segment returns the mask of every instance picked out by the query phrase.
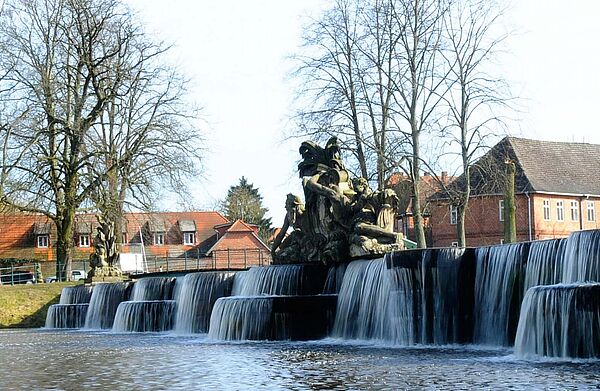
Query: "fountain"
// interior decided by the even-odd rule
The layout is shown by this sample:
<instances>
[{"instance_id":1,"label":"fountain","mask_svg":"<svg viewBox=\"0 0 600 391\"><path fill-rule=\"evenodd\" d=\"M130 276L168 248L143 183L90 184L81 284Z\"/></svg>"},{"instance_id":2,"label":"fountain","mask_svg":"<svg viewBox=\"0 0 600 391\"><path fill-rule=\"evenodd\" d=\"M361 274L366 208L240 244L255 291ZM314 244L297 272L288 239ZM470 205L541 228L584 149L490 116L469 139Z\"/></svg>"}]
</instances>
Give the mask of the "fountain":
<instances>
[{"instance_id":1,"label":"fountain","mask_svg":"<svg viewBox=\"0 0 600 391\"><path fill-rule=\"evenodd\" d=\"M303 180L306 206L297 195L287 195L283 233L275 238L272 250L274 264L236 272L199 272L176 278L143 278L131 283L96 284L89 299L89 290L64 291L64 304L52 306L48 313L47 327L80 327L85 316L85 328L106 329L122 332L174 332L183 334L206 333L212 340L308 340L329 337L347 340L372 340L404 346L472 344L500 347L513 347L517 357L540 356L600 358L600 230L574 232L567 238L465 249L451 248L403 250L403 238L389 229L398 198L390 190L372 191L364 180L350 177L339 157L337 142L332 138L323 149L310 141L302 144L299 171ZM294 229L288 236L283 235L288 228ZM88 298L87 316L83 302Z\"/></svg>"}]
</instances>

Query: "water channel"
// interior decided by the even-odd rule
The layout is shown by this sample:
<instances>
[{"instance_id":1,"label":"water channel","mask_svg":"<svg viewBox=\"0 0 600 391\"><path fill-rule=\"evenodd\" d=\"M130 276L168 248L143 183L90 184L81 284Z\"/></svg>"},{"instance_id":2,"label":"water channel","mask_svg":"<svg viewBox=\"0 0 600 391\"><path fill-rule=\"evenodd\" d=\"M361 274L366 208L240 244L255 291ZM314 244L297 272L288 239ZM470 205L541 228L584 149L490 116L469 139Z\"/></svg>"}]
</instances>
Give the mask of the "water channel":
<instances>
[{"instance_id":1,"label":"water channel","mask_svg":"<svg viewBox=\"0 0 600 391\"><path fill-rule=\"evenodd\" d=\"M105 390L191 390L195 389L248 390L383 389L513 390L596 389L600 388L600 360L554 359L521 360L514 357L511 348L472 346L424 346L402 347L328 339L311 342L226 342L209 340L206 334L182 336L171 333L115 333L102 331L52 330L0 331L0 367L2 371L0 390L90 389Z\"/></svg>"}]
</instances>

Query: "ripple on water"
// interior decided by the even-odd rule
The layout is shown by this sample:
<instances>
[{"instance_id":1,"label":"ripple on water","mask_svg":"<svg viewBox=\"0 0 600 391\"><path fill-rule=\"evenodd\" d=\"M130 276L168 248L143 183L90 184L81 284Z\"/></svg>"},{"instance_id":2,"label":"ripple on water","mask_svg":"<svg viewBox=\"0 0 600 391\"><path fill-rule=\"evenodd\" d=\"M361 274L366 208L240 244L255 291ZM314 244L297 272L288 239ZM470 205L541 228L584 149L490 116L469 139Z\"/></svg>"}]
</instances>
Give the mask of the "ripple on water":
<instances>
[{"instance_id":1,"label":"ripple on water","mask_svg":"<svg viewBox=\"0 0 600 391\"><path fill-rule=\"evenodd\" d=\"M113 390L198 389L288 389L297 390L332 389L336 390L355 389L537 389L594 388L600 383L600 360L574 361L516 360L508 349L490 349L459 346L437 347L392 347L374 344L348 343L341 344L334 340L296 343L220 343L208 340L204 334L195 337L166 334L116 334L103 332L53 331L0 331L0 367L7 376L3 376L0 389L109 389Z\"/></svg>"}]
</instances>

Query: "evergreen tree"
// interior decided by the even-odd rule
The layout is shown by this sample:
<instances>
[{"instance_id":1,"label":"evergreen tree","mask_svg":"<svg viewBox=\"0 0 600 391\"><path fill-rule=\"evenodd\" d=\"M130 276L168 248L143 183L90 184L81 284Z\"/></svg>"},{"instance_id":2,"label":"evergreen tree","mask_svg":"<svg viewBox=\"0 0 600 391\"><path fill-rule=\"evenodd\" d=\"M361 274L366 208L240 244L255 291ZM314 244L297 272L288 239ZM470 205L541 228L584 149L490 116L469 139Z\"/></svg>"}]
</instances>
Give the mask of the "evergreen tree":
<instances>
[{"instance_id":1,"label":"evergreen tree","mask_svg":"<svg viewBox=\"0 0 600 391\"><path fill-rule=\"evenodd\" d=\"M247 223L259 225L259 237L266 243L272 232L271 222L271 218L266 218L265 215L269 210L262 205L262 197L259 192L259 189L254 187L253 184L248 182L246 178L242 175L238 184L230 187L227 195L222 205L222 212L230 221L234 221L240 219Z\"/></svg>"}]
</instances>

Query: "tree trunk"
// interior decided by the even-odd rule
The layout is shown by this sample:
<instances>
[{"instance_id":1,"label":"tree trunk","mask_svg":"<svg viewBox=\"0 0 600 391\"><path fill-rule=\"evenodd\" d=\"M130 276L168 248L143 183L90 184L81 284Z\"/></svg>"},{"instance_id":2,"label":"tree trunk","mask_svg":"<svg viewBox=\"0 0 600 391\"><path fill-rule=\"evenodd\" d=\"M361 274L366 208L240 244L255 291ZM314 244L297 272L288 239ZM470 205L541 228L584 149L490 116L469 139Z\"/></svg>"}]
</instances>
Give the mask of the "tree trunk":
<instances>
[{"instance_id":1,"label":"tree trunk","mask_svg":"<svg viewBox=\"0 0 600 391\"><path fill-rule=\"evenodd\" d=\"M74 223L75 209L71 207L71 209L63 211L58 218L61 220L56 223L57 228L56 263L56 275L58 281L70 281L72 266L73 233L74 229Z\"/></svg>"},{"instance_id":2,"label":"tree trunk","mask_svg":"<svg viewBox=\"0 0 600 391\"><path fill-rule=\"evenodd\" d=\"M413 148L412 171L412 183L413 187L412 190L413 194L412 203L412 209L414 224L415 237L418 248L426 248L427 246L424 229L424 224L421 210L420 195L420 181L419 140L418 133L413 132Z\"/></svg>"},{"instance_id":3,"label":"tree trunk","mask_svg":"<svg viewBox=\"0 0 600 391\"><path fill-rule=\"evenodd\" d=\"M516 171L514 162L507 161L506 164L506 184L504 198L504 243L512 243L516 242L516 217L515 194L515 171Z\"/></svg>"}]
</instances>

